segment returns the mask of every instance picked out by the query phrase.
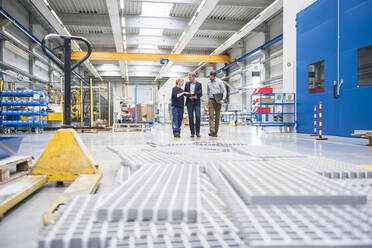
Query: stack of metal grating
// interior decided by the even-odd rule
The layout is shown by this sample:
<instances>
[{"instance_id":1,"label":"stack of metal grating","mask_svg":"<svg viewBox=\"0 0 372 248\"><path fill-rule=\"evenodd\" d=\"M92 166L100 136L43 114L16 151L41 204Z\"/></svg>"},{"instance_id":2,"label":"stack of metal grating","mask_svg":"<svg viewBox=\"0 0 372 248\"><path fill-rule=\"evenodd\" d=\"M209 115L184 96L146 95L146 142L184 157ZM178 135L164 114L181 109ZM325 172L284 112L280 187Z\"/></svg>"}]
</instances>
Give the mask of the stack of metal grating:
<instances>
[{"instance_id":1,"label":"stack of metal grating","mask_svg":"<svg viewBox=\"0 0 372 248\"><path fill-rule=\"evenodd\" d=\"M118 175L118 187L109 195L82 196L73 198L63 209L53 225L43 227L40 233L38 243L39 248L56 248L171 247L261 247L372 247L372 175L371 170L352 164L321 158L311 158L295 152L269 146L255 146L238 142L226 142L219 140L202 140L197 142L151 143L133 146L113 146L109 148L123 160Z\"/></svg>"}]
</instances>

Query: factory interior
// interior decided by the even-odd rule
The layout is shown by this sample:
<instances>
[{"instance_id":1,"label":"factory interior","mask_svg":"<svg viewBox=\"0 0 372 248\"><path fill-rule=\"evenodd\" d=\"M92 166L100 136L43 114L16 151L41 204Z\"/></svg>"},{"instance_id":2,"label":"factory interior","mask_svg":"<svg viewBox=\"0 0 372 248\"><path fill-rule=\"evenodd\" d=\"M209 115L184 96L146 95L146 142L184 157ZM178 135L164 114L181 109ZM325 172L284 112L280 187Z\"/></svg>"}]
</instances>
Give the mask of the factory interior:
<instances>
[{"instance_id":1,"label":"factory interior","mask_svg":"<svg viewBox=\"0 0 372 248\"><path fill-rule=\"evenodd\" d=\"M205 248L247 247L252 248L372 248L372 107L368 111L372 89L372 0L0 0L0 248Z\"/></svg>"}]
</instances>

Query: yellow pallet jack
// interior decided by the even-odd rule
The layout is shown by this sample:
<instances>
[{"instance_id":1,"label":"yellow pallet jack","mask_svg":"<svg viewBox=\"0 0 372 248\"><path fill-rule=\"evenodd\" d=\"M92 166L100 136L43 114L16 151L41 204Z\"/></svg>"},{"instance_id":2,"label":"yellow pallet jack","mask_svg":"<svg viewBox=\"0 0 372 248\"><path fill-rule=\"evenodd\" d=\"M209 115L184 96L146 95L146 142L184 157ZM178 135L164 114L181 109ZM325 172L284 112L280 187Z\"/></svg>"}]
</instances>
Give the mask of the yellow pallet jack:
<instances>
[{"instance_id":1,"label":"yellow pallet jack","mask_svg":"<svg viewBox=\"0 0 372 248\"><path fill-rule=\"evenodd\" d=\"M86 147L74 129L71 128L71 105L65 103L64 108L64 127L56 132L49 142L33 168L30 175L25 176L6 184L0 190L0 220L7 211L49 182L73 182L65 191L52 205L43 216L43 221L44 225L51 224L60 206L65 204L70 197L80 194L88 194L95 193L102 178L102 174ZM45 54L53 60L59 66L65 71L65 102L71 102L71 73L75 68L86 60L90 55L92 50L89 41L82 37L68 36L63 36L55 34L49 34L42 40L42 48ZM84 58L71 67L71 40L79 40L85 42L88 48L88 53ZM62 39L64 43L64 51L65 57L63 62L56 57L53 52L46 47L45 42L49 39Z\"/></svg>"}]
</instances>

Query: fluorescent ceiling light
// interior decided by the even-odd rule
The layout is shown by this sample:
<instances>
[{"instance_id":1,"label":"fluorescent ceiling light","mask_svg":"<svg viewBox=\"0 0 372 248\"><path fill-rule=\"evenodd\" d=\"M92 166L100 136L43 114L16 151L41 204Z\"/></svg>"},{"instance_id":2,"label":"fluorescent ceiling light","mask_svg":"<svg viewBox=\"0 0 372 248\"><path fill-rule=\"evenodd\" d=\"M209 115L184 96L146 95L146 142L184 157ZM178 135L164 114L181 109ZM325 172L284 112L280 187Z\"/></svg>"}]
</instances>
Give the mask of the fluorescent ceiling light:
<instances>
[{"instance_id":1,"label":"fluorescent ceiling light","mask_svg":"<svg viewBox=\"0 0 372 248\"><path fill-rule=\"evenodd\" d=\"M141 15L144 16L151 16L164 17L168 17L173 6L173 4L163 3L159 3L143 2L142 5L142 11Z\"/></svg>"},{"instance_id":2,"label":"fluorescent ceiling light","mask_svg":"<svg viewBox=\"0 0 372 248\"><path fill-rule=\"evenodd\" d=\"M125 19L123 16L121 19L122 28L126 27L125 26Z\"/></svg>"},{"instance_id":3,"label":"fluorescent ceiling light","mask_svg":"<svg viewBox=\"0 0 372 248\"><path fill-rule=\"evenodd\" d=\"M203 7L206 1L207 0L203 0L198 7L197 11L196 9L196 14L198 14Z\"/></svg>"},{"instance_id":4,"label":"fluorescent ceiling light","mask_svg":"<svg viewBox=\"0 0 372 248\"><path fill-rule=\"evenodd\" d=\"M124 7L124 0L120 0L120 7L123 11Z\"/></svg>"},{"instance_id":5,"label":"fluorescent ceiling light","mask_svg":"<svg viewBox=\"0 0 372 248\"><path fill-rule=\"evenodd\" d=\"M140 28L140 30L139 34L142 35L147 35L162 36L163 33L163 29L154 29Z\"/></svg>"},{"instance_id":6,"label":"fluorescent ceiling light","mask_svg":"<svg viewBox=\"0 0 372 248\"><path fill-rule=\"evenodd\" d=\"M63 25L62 21L60 19L57 14L56 14L54 10L51 10L52 13L60 24Z\"/></svg>"},{"instance_id":7,"label":"fluorescent ceiling light","mask_svg":"<svg viewBox=\"0 0 372 248\"><path fill-rule=\"evenodd\" d=\"M158 48L157 45L140 45L142 44L138 45L138 48L143 49L157 49Z\"/></svg>"}]
</instances>

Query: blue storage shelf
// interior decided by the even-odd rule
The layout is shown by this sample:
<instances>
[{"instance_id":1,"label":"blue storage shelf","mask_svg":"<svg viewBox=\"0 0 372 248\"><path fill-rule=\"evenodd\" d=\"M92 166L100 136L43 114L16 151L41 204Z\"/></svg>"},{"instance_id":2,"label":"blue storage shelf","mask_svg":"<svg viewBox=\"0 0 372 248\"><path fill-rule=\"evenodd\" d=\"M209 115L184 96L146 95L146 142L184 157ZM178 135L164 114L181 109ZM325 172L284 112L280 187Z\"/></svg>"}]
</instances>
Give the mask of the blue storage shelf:
<instances>
[{"instance_id":1,"label":"blue storage shelf","mask_svg":"<svg viewBox=\"0 0 372 248\"><path fill-rule=\"evenodd\" d=\"M293 93L259 93L251 96L251 105L252 125L255 126L267 127L286 126L296 126L295 94ZM270 113L256 113L256 108L270 108ZM264 103L261 101L265 98L271 98L275 102L268 103ZM260 101L254 104L252 103L258 100ZM293 121L285 120L288 118Z\"/></svg>"},{"instance_id":2,"label":"blue storage shelf","mask_svg":"<svg viewBox=\"0 0 372 248\"><path fill-rule=\"evenodd\" d=\"M4 111L3 110L2 115L7 116L11 116L22 115L29 116L36 115L47 116L48 114L48 112L46 111Z\"/></svg>"},{"instance_id":3,"label":"blue storage shelf","mask_svg":"<svg viewBox=\"0 0 372 248\"><path fill-rule=\"evenodd\" d=\"M0 125L3 127L46 127L48 122L40 120L44 116L48 116L48 104L45 93L44 91L2 91L0 94L1 98L0 103L1 110L0 111ZM21 116L28 116L28 120L21 120ZM23 107L28 108L28 110L20 109L18 107ZM27 97L32 98L29 100L23 100ZM20 96L22 100L17 100Z\"/></svg>"},{"instance_id":4,"label":"blue storage shelf","mask_svg":"<svg viewBox=\"0 0 372 248\"><path fill-rule=\"evenodd\" d=\"M18 96L23 97L28 97L36 95L44 96L44 92L42 91L2 91L1 94L4 97Z\"/></svg>"},{"instance_id":5,"label":"blue storage shelf","mask_svg":"<svg viewBox=\"0 0 372 248\"><path fill-rule=\"evenodd\" d=\"M0 123L4 126L11 127L25 127L25 126L29 127L46 126L47 126L47 121L43 121L29 120L25 121L21 120L17 120L13 121L14 120L4 120Z\"/></svg>"},{"instance_id":6,"label":"blue storage shelf","mask_svg":"<svg viewBox=\"0 0 372 248\"><path fill-rule=\"evenodd\" d=\"M35 101L24 101L6 100L2 100L1 103L2 106L47 106L48 104L47 102Z\"/></svg>"}]
</instances>

